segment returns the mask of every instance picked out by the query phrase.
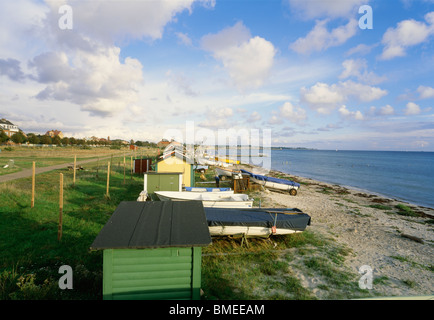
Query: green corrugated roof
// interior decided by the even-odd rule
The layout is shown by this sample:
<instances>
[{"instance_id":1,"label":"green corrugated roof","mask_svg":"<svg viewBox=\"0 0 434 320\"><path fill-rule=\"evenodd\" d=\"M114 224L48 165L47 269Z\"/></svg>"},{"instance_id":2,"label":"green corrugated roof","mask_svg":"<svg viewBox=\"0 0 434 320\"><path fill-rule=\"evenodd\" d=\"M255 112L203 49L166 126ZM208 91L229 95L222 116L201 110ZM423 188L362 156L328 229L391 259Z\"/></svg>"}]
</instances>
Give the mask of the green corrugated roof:
<instances>
[{"instance_id":1,"label":"green corrugated roof","mask_svg":"<svg viewBox=\"0 0 434 320\"><path fill-rule=\"evenodd\" d=\"M140 202L132 201L130 202L121 202L109 220L95 239L90 248L91 250L108 249L133 248L137 249L142 248L207 246L211 243L211 239L203 206L201 201L161 201Z\"/></svg>"}]
</instances>

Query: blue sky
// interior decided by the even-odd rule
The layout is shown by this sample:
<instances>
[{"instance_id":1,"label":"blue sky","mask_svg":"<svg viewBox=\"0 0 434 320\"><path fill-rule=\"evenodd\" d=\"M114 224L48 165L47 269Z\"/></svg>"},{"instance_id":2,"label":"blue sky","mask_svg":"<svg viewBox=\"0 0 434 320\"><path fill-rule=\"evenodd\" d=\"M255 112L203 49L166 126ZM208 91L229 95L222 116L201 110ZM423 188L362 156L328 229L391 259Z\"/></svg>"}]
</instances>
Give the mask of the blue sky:
<instances>
[{"instance_id":1,"label":"blue sky","mask_svg":"<svg viewBox=\"0 0 434 320\"><path fill-rule=\"evenodd\" d=\"M18 0L0 2L0 116L13 122L26 132L44 133L52 129L62 130L67 136L84 137L92 136L155 141L177 132L185 139L186 126L192 126L199 141L202 130L216 134L220 130L243 132L253 130L271 130L271 145L276 146L305 147L323 149L402 150L434 151L434 0L284 0L280 1L248 0L88 1L40 1ZM373 29L359 28L359 7L368 4L373 12ZM58 12L66 3L72 11L72 30L59 28L59 20L70 17Z\"/></svg>"}]
</instances>

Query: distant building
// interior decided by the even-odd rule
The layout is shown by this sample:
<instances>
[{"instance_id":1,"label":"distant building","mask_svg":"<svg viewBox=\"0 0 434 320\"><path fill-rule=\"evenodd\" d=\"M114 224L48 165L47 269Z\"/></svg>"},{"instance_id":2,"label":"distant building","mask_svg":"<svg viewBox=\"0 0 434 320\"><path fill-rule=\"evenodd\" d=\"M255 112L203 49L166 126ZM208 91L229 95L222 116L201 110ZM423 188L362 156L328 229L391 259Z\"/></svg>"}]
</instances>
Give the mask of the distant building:
<instances>
[{"instance_id":1,"label":"distant building","mask_svg":"<svg viewBox=\"0 0 434 320\"><path fill-rule=\"evenodd\" d=\"M63 133L61 131L55 130L50 130L52 131L48 131L44 134L50 136L52 138L56 137L57 135L61 140L64 136Z\"/></svg>"},{"instance_id":2,"label":"distant building","mask_svg":"<svg viewBox=\"0 0 434 320\"><path fill-rule=\"evenodd\" d=\"M1 119L0 120L0 128L10 137L14 134L20 132L20 129L15 125L9 121L3 118Z\"/></svg>"},{"instance_id":3,"label":"distant building","mask_svg":"<svg viewBox=\"0 0 434 320\"><path fill-rule=\"evenodd\" d=\"M164 146L164 148L168 146L170 143L170 142L166 140L163 140L159 142L158 141L157 146L159 148L163 148Z\"/></svg>"}]
</instances>

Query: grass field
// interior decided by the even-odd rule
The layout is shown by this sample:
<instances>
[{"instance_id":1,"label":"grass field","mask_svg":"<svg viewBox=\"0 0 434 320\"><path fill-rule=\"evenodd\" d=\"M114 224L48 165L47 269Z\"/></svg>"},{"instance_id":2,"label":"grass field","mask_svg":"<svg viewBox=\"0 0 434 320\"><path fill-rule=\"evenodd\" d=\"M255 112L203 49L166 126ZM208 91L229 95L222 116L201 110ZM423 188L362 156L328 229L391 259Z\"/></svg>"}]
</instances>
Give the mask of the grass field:
<instances>
[{"instance_id":1,"label":"grass field","mask_svg":"<svg viewBox=\"0 0 434 320\"><path fill-rule=\"evenodd\" d=\"M90 245L121 201L135 201L143 187L143 177L130 175L128 163L124 182L123 155L113 155L110 179L110 197L106 197L107 162L97 161L87 164L84 170L77 171L76 184L72 184L73 173L67 169L58 170L36 175L35 207L31 209L31 178L24 178L0 184L0 300L19 299L70 299L79 300L102 299L102 251L89 251ZM353 275L342 267L347 251L329 240L307 231L300 234L262 239L251 239L242 244L241 239L215 238L210 246L203 249L202 268L202 279L203 299L317 299L306 282L306 277L326 279L322 290L327 292L327 298L364 296L357 287ZM59 268L64 264L73 268L73 290L59 290ZM63 238L58 242L59 202L59 172L64 174ZM43 155L34 150L35 154L22 156L39 159L44 163L69 158L72 153L67 156L59 151ZM85 150L79 157L94 157L103 156ZM214 174L208 171L206 181L212 181ZM201 181L197 173L196 181ZM223 186L230 186L225 181Z\"/></svg>"},{"instance_id":2,"label":"grass field","mask_svg":"<svg viewBox=\"0 0 434 320\"><path fill-rule=\"evenodd\" d=\"M12 173L31 168L34 160L37 167L45 167L65 163L73 163L75 155L78 162L82 160L102 158L103 157L127 155L128 156L138 157L146 155L151 156L156 156L158 149L142 148L135 152L131 151L126 147L119 149L112 149L108 147L87 148L73 147L12 147L10 152L7 148L3 147L0 153L0 175ZM4 166L9 164L11 159L14 163L14 167L3 168Z\"/></svg>"}]
</instances>

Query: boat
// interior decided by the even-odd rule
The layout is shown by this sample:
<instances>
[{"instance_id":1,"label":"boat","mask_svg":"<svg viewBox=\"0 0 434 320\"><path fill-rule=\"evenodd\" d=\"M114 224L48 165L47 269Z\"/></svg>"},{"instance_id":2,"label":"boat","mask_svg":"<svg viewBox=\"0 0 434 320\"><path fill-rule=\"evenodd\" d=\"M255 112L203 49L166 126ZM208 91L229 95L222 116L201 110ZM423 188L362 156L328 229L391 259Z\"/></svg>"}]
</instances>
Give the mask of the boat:
<instances>
[{"instance_id":1,"label":"boat","mask_svg":"<svg viewBox=\"0 0 434 320\"><path fill-rule=\"evenodd\" d=\"M215 171L217 176L218 176L223 180L227 177L231 177L235 174L241 174L241 170L237 169L233 169L220 167L215 167Z\"/></svg>"},{"instance_id":2,"label":"boat","mask_svg":"<svg viewBox=\"0 0 434 320\"><path fill-rule=\"evenodd\" d=\"M219 192L221 195L222 193L229 194L233 194L234 192L235 191L230 189L232 188L219 188L201 187L185 187L185 191L192 192Z\"/></svg>"},{"instance_id":3,"label":"boat","mask_svg":"<svg viewBox=\"0 0 434 320\"><path fill-rule=\"evenodd\" d=\"M166 201L170 200L175 201L192 201L190 200L202 201L204 207L211 207L234 208L253 208L253 199L249 198L249 196L245 194L234 194L218 192L189 192L167 191L156 191L155 193L161 201Z\"/></svg>"},{"instance_id":4,"label":"boat","mask_svg":"<svg viewBox=\"0 0 434 320\"><path fill-rule=\"evenodd\" d=\"M219 157L216 156L215 159L217 161L224 162L230 164L240 164L240 161L238 160L234 160L229 158Z\"/></svg>"},{"instance_id":5,"label":"boat","mask_svg":"<svg viewBox=\"0 0 434 320\"><path fill-rule=\"evenodd\" d=\"M272 235L284 235L303 232L311 221L311 217L307 214L296 208L253 208L249 209L229 208L204 208L211 236L234 236L259 237L268 237Z\"/></svg>"},{"instance_id":6,"label":"boat","mask_svg":"<svg viewBox=\"0 0 434 320\"><path fill-rule=\"evenodd\" d=\"M250 175L250 181L254 182L267 188L274 189L282 191L289 191L290 194L294 196L297 194L297 190L300 188L300 184L293 181L284 179L271 177L252 173L241 168L241 173L245 173Z\"/></svg>"}]
</instances>

